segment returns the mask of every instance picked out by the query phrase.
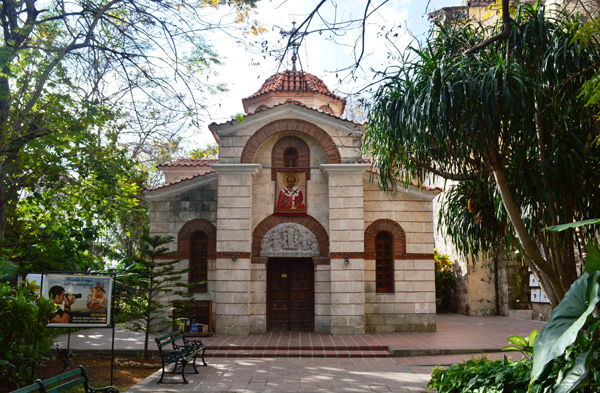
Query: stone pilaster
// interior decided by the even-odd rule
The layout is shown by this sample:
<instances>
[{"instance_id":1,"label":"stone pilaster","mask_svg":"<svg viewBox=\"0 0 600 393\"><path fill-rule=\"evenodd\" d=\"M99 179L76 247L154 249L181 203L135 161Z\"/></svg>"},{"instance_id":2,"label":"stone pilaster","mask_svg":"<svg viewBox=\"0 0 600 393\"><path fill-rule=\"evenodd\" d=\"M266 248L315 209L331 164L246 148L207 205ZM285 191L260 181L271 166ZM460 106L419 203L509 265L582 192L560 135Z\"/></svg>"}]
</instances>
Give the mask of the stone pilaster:
<instances>
[{"instance_id":1,"label":"stone pilaster","mask_svg":"<svg viewBox=\"0 0 600 393\"><path fill-rule=\"evenodd\" d=\"M250 258L252 230L251 225L252 190L253 176L261 170L261 164L218 164L211 166L218 174L217 224L217 255L215 277L215 333L220 334L247 335L251 332Z\"/></svg>"},{"instance_id":2,"label":"stone pilaster","mask_svg":"<svg viewBox=\"0 0 600 393\"><path fill-rule=\"evenodd\" d=\"M324 164L319 168L328 175L328 183L330 218L329 224L330 232L330 246L331 318L331 334L361 334L365 332L365 321L364 262L363 256L364 250L364 212L363 189L363 173L370 164Z\"/></svg>"}]
</instances>

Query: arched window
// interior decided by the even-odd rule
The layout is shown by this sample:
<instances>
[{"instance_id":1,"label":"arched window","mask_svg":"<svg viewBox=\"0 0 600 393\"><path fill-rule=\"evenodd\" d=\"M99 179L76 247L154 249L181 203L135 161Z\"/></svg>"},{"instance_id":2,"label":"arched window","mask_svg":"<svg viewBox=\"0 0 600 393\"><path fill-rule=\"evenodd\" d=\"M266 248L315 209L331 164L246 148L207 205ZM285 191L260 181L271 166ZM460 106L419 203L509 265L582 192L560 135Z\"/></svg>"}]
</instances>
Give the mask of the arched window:
<instances>
[{"instance_id":1,"label":"arched window","mask_svg":"<svg viewBox=\"0 0 600 393\"><path fill-rule=\"evenodd\" d=\"M303 140L295 136L285 136L275 142L271 152L272 180L276 180L276 176L277 168L304 168L308 169L310 166L310 151L307 143ZM307 180L310 180L310 171L307 171Z\"/></svg>"},{"instance_id":2,"label":"arched window","mask_svg":"<svg viewBox=\"0 0 600 393\"><path fill-rule=\"evenodd\" d=\"M198 231L193 233L190 239L190 243L189 266L190 264L189 281L190 284L202 282L206 282L208 278L208 236L203 231ZM207 292L207 285L201 285L194 288L194 292Z\"/></svg>"},{"instance_id":3,"label":"arched window","mask_svg":"<svg viewBox=\"0 0 600 393\"><path fill-rule=\"evenodd\" d=\"M394 292L394 273L393 244L392 236L386 232L379 232L375 238L376 260L376 292L381 293L390 293Z\"/></svg>"},{"instance_id":4,"label":"arched window","mask_svg":"<svg viewBox=\"0 0 600 393\"><path fill-rule=\"evenodd\" d=\"M289 168L296 168L298 165L298 151L294 148L289 148L284 151L283 159L284 163L284 167Z\"/></svg>"}]
</instances>

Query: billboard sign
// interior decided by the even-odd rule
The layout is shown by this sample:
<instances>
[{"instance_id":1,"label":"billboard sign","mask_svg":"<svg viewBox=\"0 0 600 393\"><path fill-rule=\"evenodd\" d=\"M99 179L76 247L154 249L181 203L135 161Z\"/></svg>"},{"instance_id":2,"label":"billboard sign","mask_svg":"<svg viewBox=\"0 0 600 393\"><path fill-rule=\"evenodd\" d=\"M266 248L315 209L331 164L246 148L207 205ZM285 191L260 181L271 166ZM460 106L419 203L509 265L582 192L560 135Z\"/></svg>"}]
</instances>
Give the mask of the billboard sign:
<instances>
[{"instance_id":1,"label":"billboard sign","mask_svg":"<svg viewBox=\"0 0 600 393\"><path fill-rule=\"evenodd\" d=\"M42 295L55 303L55 311L47 326L52 327L111 327L111 322L113 277L93 275L61 273L44 273L42 283Z\"/></svg>"}]
</instances>

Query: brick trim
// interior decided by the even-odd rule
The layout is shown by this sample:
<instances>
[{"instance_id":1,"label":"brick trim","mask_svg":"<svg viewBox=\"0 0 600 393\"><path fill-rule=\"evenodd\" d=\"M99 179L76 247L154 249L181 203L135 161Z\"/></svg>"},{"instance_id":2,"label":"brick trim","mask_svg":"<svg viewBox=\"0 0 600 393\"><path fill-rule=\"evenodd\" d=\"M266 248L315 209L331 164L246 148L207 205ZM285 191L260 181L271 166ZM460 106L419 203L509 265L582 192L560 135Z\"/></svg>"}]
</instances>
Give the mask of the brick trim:
<instances>
[{"instance_id":1,"label":"brick trim","mask_svg":"<svg viewBox=\"0 0 600 393\"><path fill-rule=\"evenodd\" d=\"M331 253L330 256L331 259L343 259L347 256L351 259L363 259L364 257L364 253L360 252L349 252L345 253L341 252L336 252L338 253Z\"/></svg>"},{"instance_id":2,"label":"brick trim","mask_svg":"<svg viewBox=\"0 0 600 393\"><path fill-rule=\"evenodd\" d=\"M272 122L262 127L251 136L244 147L241 156L241 163L252 163L257 150L268 138L277 133L289 131L294 131L302 133L315 139L324 149L329 159L330 164L337 164L341 163L341 155L335 143L329 134L328 134L321 128L313 124L306 121L295 119L280 119Z\"/></svg>"},{"instance_id":3,"label":"brick trim","mask_svg":"<svg viewBox=\"0 0 600 393\"><path fill-rule=\"evenodd\" d=\"M238 259L248 259L251 257L251 253L247 252L217 252L216 255L217 258L229 258L229 259L233 256L234 256Z\"/></svg>"},{"instance_id":4,"label":"brick trim","mask_svg":"<svg viewBox=\"0 0 600 393\"><path fill-rule=\"evenodd\" d=\"M319 259L320 264L327 263L329 259L329 238L326 230L316 219L309 215L303 216L280 216L270 215L260 222L253 231L252 236L252 263L265 263L268 258L260 256L260 248L263 237L269 230L278 225L284 223L297 223L307 228L315 235L319 245L319 256L312 259L316 260Z\"/></svg>"},{"instance_id":5,"label":"brick trim","mask_svg":"<svg viewBox=\"0 0 600 393\"><path fill-rule=\"evenodd\" d=\"M291 148L295 148L298 153L298 159L297 168L310 168L310 150L305 141L300 138L293 136L287 136L278 140L273 146L271 156L271 172L272 180L276 181L276 169L285 167L284 162L283 155L286 149ZM310 170L307 170L307 176L306 180L310 180Z\"/></svg>"},{"instance_id":6,"label":"brick trim","mask_svg":"<svg viewBox=\"0 0 600 393\"><path fill-rule=\"evenodd\" d=\"M208 240L208 258L216 258L216 228L210 221L203 219L193 219L193 220L186 222L179 231L177 236L178 246L177 258L186 259L189 257L190 241L191 236L194 232L199 231L206 233Z\"/></svg>"},{"instance_id":7,"label":"brick trim","mask_svg":"<svg viewBox=\"0 0 600 393\"><path fill-rule=\"evenodd\" d=\"M402 255L397 259L412 260L433 260L434 258L434 254L422 253L409 253Z\"/></svg>"},{"instance_id":8,"label":"brick trim","mask_svg":"<svg viewBox=\"0 0 600 393\"><path fill-rule=\"evenodd\" d=\"M313 263L316 265L329 265L330 263L330 258L320 257L313 257Z\"/></svg>"},{"instance_id":9,"label":"brick trim","mask_svg":"<svg viewBox=\"0 0 600 393\"><path fill-rule=\"evenodd\" d=\"M406 237L404 229L395 221L388 219L378 219L370 224L365 230L364 238L365 254L364 258L369 260L376 259L375 238L379 232L384 231L390 233L393 239L394 249L394 259L408 259L403 257L406 253Z\"/></svg>"}]
</instances>

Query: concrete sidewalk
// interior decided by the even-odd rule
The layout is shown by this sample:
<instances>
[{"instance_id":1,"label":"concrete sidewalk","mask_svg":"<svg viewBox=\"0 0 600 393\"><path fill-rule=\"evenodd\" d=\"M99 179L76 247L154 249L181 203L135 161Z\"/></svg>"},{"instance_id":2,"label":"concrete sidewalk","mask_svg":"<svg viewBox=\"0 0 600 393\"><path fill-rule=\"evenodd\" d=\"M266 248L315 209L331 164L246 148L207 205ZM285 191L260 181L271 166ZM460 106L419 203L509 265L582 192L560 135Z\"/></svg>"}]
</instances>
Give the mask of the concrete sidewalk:
<instances>
[{"instance_id":1,"label":"concrete sidewalk","mask_svg":"<svg viewBox=\"0 0 600 393\"><path fill-rule=\"evenodd\" d=\"M392 333L349 336L333 336L324 334L289 332L276 332L247 336L216 336L204 338L203 342L212 350L205 356L209 367L198 367L199 374L186 374L190 384L155 384L161 375L159 371L128 390L132 393L151 392L376 392L424 392L434 365L448 365L484 352L495 358L501 358L505 355L498 350L507 345L506 337L514 335L528 336L530 332L544 326L543 322L513 319L505 317L468 317L460 315L440 314L437 318L437 333ZM71 334L70 349L76 353L110 353L112 329L88 329ZM134 333L118 327L115 332L115 353L137 355L144 345L142 333ZM388 347L387 355L369 355L375 348ZM165 380L181 382L181 374L166 375ZM68 336L62 335L55 341L66 348ZM362 352L349 357L342 352L343 348ZM152 336L148 348L157 350ZM269 354L275 354L282 357L269 357ZM513 359L519 354L511 353Z\"/></svg>"},{"instance_id":2,"label":"concrete sidewalk","mask_svg":"<svg viewBox=\"0 0 600 393\"><path fill-rule=\"evenodd\" d=\"M432 367L422 366L404 366L397 363L391 358L236 358L213 358L208 360L209 367L198 367L199 374L186 374L186 378L191 382L187 385L179 384L155 384L160 376L158 372L129 389L128 393L157 392L421 392L426 391L426 387ZM168 375L174 381L181 381L181 374Z\"/></svg>"}]
</instances>

